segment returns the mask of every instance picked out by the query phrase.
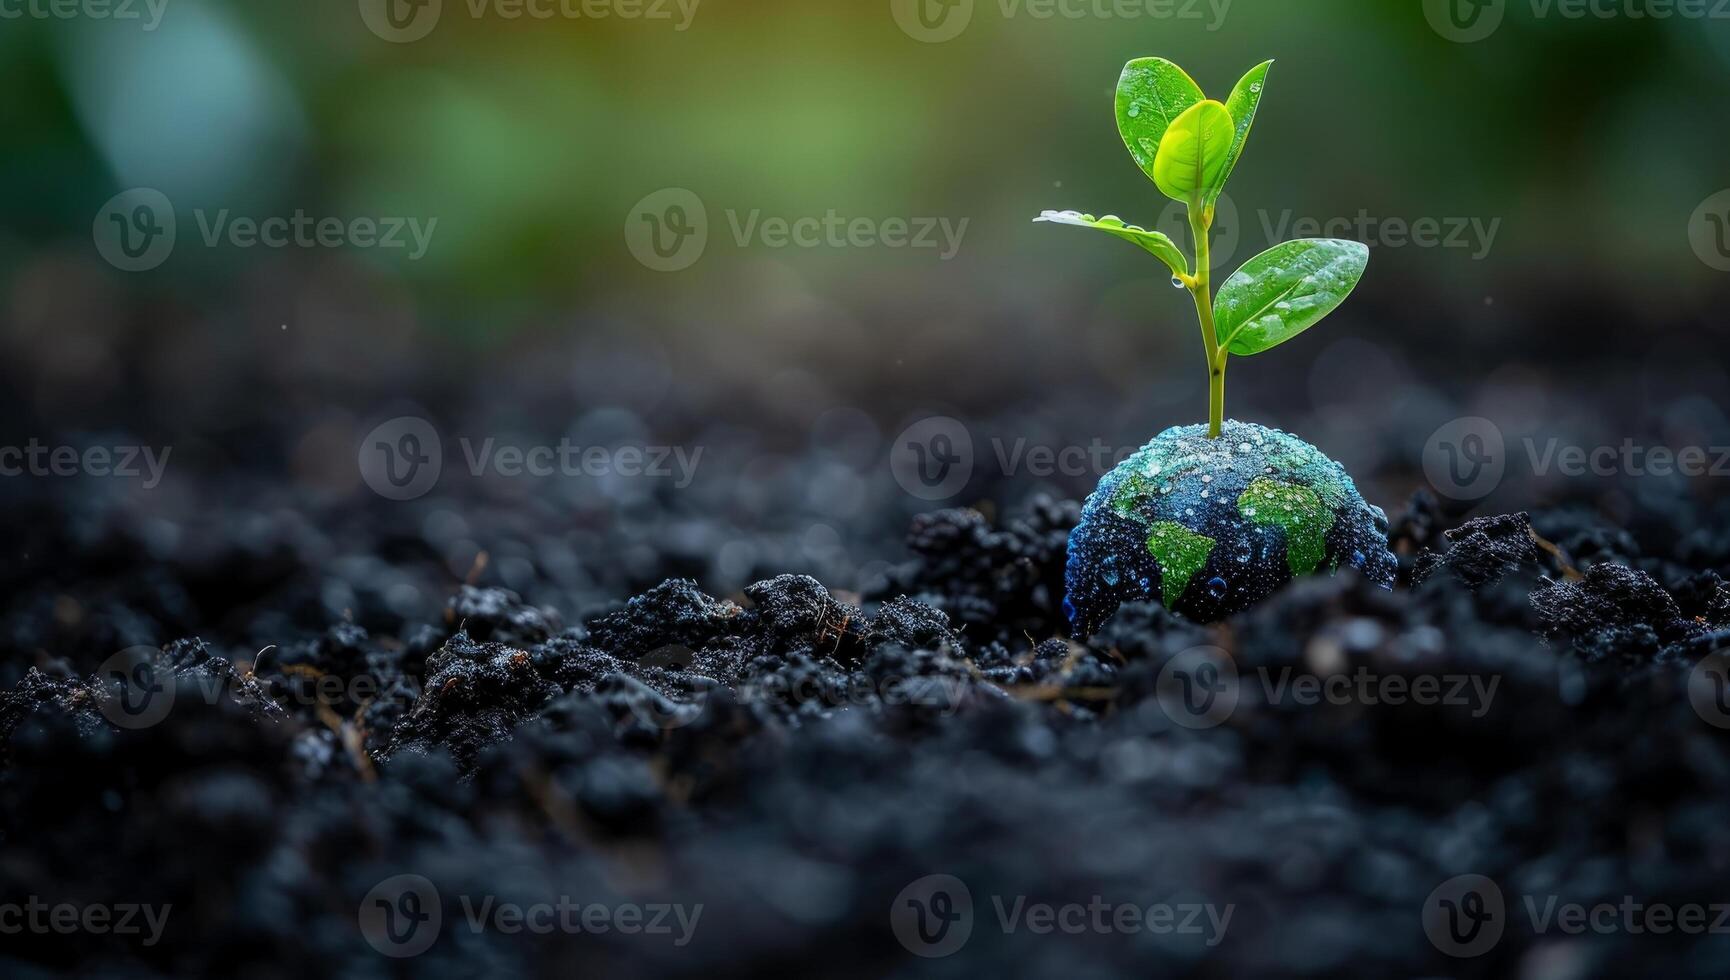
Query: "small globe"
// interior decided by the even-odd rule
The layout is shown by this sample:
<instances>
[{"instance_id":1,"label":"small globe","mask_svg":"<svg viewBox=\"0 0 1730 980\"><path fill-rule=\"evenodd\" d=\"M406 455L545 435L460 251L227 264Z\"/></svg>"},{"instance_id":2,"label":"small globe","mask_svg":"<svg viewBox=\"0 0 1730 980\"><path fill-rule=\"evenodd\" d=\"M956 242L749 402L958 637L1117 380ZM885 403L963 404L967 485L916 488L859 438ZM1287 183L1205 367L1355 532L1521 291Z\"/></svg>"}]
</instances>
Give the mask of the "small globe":
<instances>
[{"instance_id":1,"label":"small globe","mask_svg":"<svg viewBox=\"0 0 1730 980\"><path fill-rule=\"evenodd\" d=\"M1209 439L1204 424L1168 429L1106 475L1089 498L1069 542L1065 608L1075 636L1092 634L1126 601L1147 598L1200 622L1214 622L1259 602L1296 577L1350 565L1377 584L1391 589L1398 565L1387 544L1386 514L1364 500L1344 468L1313 446L1289 434L1254 424L1227 420L1218 439Z\"/></svg>"}]
</instances>

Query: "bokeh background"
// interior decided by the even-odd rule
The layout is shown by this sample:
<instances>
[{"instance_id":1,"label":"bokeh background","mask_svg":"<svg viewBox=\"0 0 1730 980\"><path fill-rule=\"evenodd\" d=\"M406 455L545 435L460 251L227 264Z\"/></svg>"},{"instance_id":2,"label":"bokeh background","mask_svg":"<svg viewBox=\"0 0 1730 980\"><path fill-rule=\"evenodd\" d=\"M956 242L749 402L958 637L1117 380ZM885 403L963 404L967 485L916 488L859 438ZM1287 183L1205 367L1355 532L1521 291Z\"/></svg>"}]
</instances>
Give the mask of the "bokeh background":
<instances>
[{"instance_id":1,"label":"bokeh background","mask_svg":"<svg viewBox=\"0 0 1730 980\"><path fill-rule=\"evenodd\" d=\"M1152 53L1178 60L1217 98L1256 61L1277 59L1250 145L1228 191L1240 217L1222 274L1264 247L1286 219L1471 222L1463 240L1438 248L1380 240L1359 293L1327 323L1273 353L1232 362L1228 413L1299 432L1342 461L1390 513L1424 486L1425 441L1450 419L1485 416L1508 437L1508 478L1480 507L1514 510L1566 495L1637 525L1645 497L1716 494L1723 478L1617 480L1533 475L1519 442L1728 446L1725 307L1730 279L1701 252L1702 206L1730 185L1724 122L1730 103L1730 21L1560 15L1521 1L1494 6L1501 26L1478 42L1449 39L1422 2L1324 0L1060 7L983 0L949 11L965 28L935 43L888 1L706 0L662 18L506 17L505 7L448 0L427 36L404 43L370 27L367 2L168 0L158 22L32 16L0 20L0 420L7 442L173 446L167 479L150 492L126 480L6 478L16 575L54 575L51 542L33 545L27 500L77 491L93 527L128 529L122 557L196 568L213 586L137 632L154 643L173 624L240 641L271 636L272 616L373 615L384 628L438 610L452 582L472 579L577 609L682 574L723 595L764 574L801 570L853 591L898 558L908 517L947 503L1008 510L1037 491L1078 498L1100 474L1003 472L994 445L1129 447L1205 413L1205 383L1192 309L1146 254L1110 238L1030 222L1044 208L1072 208L1156 223L1167 206L1116 136L1110 96L1123 61ZM704 450L695 481L471 478L456 465L459 436L511 443L664 444ZM427 249L246 247L203 241L200 220L294 215L437 220ZM375 424L404 414L428 419L445 437L446 471L434 493L408 503L381 499L364 485L355 450ZM849 220L947 219L960 248L786 247L733 237L735 222L830 214ZM889 467L896 434L931 415L961 420L976 446L973 478L946 502L908 495ZM116 269L99 248L105 203L133 187L160 190L178 218L173 254L146 272ZM642 201L671 187L696 195L709 224L700 259L676 272L652 270L630 248ZM287 550L323 570L287 607L271 559ZM435 571L403 578L410 556ZM42 639L74 620L52 614Z\"/></svg>"}]
</instances>

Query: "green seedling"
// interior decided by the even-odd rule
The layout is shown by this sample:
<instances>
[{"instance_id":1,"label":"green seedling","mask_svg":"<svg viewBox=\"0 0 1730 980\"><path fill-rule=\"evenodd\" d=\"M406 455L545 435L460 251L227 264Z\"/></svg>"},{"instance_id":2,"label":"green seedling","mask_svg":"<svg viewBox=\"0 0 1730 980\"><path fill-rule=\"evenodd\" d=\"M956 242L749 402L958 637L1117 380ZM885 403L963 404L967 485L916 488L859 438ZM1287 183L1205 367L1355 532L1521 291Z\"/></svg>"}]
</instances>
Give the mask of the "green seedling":
<instances>
[{"instance_id":1,"label":"green seedling","mask_svg":"<svg viewBox=\"0 0 1730 980\"><path fill-rule=\"evenodd\" d=\"M1193 274L1189 258L1168 235L1126 223L1112 214L1101 218L1075 211L1045 211L1037 220L1094 228L1130 241L1154 255L1171 270L1173 286L1187 288L1193 297L1206 351L1210 382L1209 438L1219 438L1224 420L1224 383L1228 356L1258 354L1295 337L1337 309L1358 283L1368 264L1368 247L1356 242L1313 238L1284 243L1250 259L1213 294L1210 242L1216 204L1241 155L1262 97L1272 61L1254 67L1237 85L1225 103L1207 99L1198 85L1177 65L1160 57L1129 61L1117 86L1115 102L1118 129L1134 160L1165 195L1185 205L1195 253Z\"/></svg>"}]
</instances>

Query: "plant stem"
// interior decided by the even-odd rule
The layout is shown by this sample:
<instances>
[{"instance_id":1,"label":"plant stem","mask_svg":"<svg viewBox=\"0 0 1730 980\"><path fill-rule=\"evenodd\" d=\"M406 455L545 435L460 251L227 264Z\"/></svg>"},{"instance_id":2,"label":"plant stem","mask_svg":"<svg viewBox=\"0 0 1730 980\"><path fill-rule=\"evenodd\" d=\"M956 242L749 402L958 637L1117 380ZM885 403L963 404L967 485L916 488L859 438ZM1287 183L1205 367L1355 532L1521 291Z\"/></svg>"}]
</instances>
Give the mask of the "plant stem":
<instances>
[{"instance_id":1,"label":"plant stem","mask_svg":"<svg viewBox=\"0 0 1730 980\"><path fill-rule=\"evenodd\" d=\"M1196 271L1189 286L1196 305L1206 351L1209 374L1209 438L1220 438L1224 416L1224 381L1227 354L1218 343L1211 291L1211 255L1209 235L1213 217L1202 206L1198 199L1189 203L1188 212L1196 256Z\"/></svg>"}]
</instances>

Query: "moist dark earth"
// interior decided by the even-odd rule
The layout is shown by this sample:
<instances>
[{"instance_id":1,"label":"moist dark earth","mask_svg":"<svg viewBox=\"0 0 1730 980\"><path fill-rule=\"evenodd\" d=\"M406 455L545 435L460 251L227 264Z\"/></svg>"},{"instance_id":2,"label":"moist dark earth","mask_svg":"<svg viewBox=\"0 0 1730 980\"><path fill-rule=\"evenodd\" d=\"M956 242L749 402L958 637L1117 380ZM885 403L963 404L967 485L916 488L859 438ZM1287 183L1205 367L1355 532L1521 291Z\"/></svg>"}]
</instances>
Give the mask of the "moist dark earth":
<instances>
[{"instance_id":1,"label":"moist dark earth","mask_svg":"<svg viewBox=\"0 0 1730 980\"><path fill-rule=\"evenodd\" d=\"M1222 624L1197 626L1155 605L1128 604L1093 637L1070 638L1061 610L1066 543L1079 503L1029 492L1002 509L938 508L911 518L875 504L854 530L876 560L851 584L779 572L793 535L756 537L745 586L712 595L697 584L727 532L649 496L620 504L617 519L547 538L561 505L540 497L465 510L438 496L412 503L308 500L264 483L223 487L194 518L141 513L134 489L36 485L9 501L0 597L5 646L0 707L0 891L8 902L169 906L160 938L25 928L0 938L7 976L947 975L952 976L1723 976L1730 936L1535 927L1524 902L1704 906L1707 925L1729 897L1730 737L1689 694L1690 671L1730 641L1730 510L1687 494L1645 495L1639 519L1614 521L1581 499L1518 513L1462 515L1421 490L1387 507L1400 581L1389 591L1345 573L1304 579ZM701 907L690 933L469 928L465 907L492 902ZM1507 904L1502 939L1477 958L1447 957L1423 928L1431 891L1464 873L1494 880ZM396 959L374 948L360 922L370 892L403 874L430 881L444 917L423 953ZM971 898L970 934L951 956L916 957L895 929L909 887L933 874L959 878ZM1017 906L1177 906L1167 929L1038 931ZM1367 671L1379 681L1438 678L1443 704L1355 697L1302 704L1279 679L1353 677ZM1237 678L1231 711L1189 715L1170 676L1197 648L1220 650ZM136 726L104 661L138 645L121 666L173 698L160 722ZM1231 914L1218 935L1180 913L1202 904Z\"/></svg>"}]
</instances>

